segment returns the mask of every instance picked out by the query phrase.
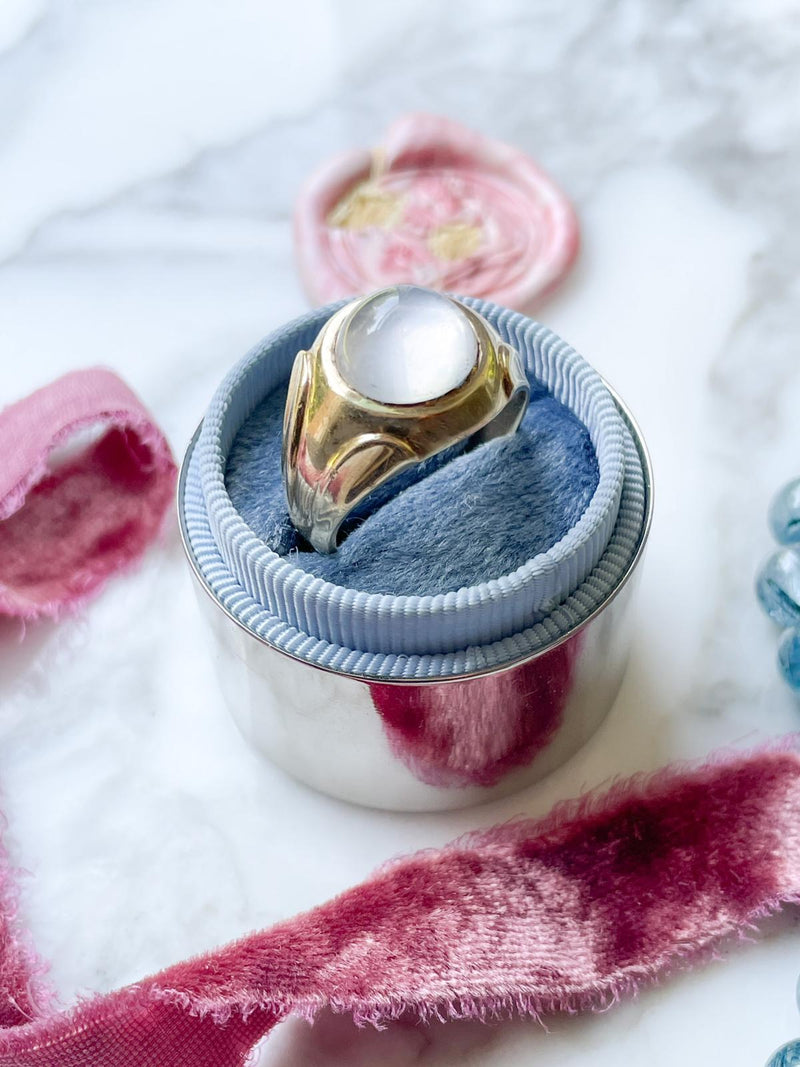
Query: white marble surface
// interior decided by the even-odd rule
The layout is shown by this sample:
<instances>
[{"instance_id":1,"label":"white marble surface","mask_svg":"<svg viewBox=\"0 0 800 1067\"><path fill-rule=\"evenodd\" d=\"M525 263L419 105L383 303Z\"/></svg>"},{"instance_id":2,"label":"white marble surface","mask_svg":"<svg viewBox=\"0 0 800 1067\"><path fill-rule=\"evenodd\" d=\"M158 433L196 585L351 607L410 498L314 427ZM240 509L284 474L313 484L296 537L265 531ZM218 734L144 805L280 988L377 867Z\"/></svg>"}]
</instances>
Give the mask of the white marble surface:
<instances>
[{"instance_id":1,"label":"white marble surface","mask_svg":"<svg viewBox=\"0 0 800 1067\"><path fill-rule=\"evenodd\" d=\"M575 197L586 237L580 264L566 288L540 309L540 317L578 346L626 397L644 427L657 467L657 515L640 598L641 625L624 691L606 725L584 751L543 785L508 801L457 815L402 817L349 808L296 786L247 751L220 704L175 533L134 575L116 581L82 617L56 626L0 626L0 779L13 859L25 870L21 906L65 1005L85 991L106 989L327 898L394 854L437 843L518 812L543 813L553 801L614 775L784 733L800 726L800 707L774 671L775 633L754 605L752 575L770 545L763 515L774 488L798 471L800 372L797 350L800 135L800 9L796 2L576 3L516 1L371 5L365 0L213 3L209 0L4 0L0 7L0 403L9 401L68 369L101 362L118 369L148 402L180 452L221 374L256 338L306 306L293 270L290 219L293 191L309 169L334 149L371 142L395 114L414 107L443 112L511 139L541 160ZM531 1022L355 1032L347 1020L280 1027L262 1054L269 1066L344 1064L619 1065L760 1065L775 1046L800 1032L793 990L800 967L800 927L789 913L762 940L600 1016L552 1021L549 1034Z\"/></svg>"}]
</instances>

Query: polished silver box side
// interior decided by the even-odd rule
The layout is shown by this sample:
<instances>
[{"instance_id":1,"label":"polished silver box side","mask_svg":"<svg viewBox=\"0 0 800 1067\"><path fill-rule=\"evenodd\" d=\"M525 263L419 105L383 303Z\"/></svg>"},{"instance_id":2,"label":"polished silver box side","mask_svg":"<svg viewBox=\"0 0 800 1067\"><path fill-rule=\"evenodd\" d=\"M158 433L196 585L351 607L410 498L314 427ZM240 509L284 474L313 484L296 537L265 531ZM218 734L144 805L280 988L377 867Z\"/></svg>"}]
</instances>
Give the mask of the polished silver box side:
<instances>
[{"instance_id":1,"label":"polished silver box side","mask_svg":"<svg viewBox=\"0 0 800 1067\"><path fill-rule=\"evenodd\" d=\"M482 673L415 681L380 681L321 668L279 650L244 626L218 602L197 565L186 532L182 503L189 452L182 468L179 489L179 516L184 546L194 575L199 601L213 636L213 653L225 700L243 735L280 768L316 789L354 803L392 810L425 811L454 809L500 797L538 781L568 759L592 736L612 707L622 682L630 646L633 596L652 516L652 482L650 461L637 428L620 403L640 451L645 480L646 506L638 550L616 588L578 628L531 657Z\"/></svg>"}]
</instances>

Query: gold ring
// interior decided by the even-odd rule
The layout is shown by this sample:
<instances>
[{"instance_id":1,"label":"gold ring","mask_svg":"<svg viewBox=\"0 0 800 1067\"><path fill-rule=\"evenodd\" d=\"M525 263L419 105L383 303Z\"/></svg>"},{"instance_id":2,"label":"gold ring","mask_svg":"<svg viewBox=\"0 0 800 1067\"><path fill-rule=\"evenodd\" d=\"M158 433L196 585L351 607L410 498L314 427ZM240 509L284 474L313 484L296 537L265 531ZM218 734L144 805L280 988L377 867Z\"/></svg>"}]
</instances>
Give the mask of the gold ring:
<instances>
[{"instance_id":1,"label":"gold ring","mask_svg":"<svg viewBox=\"0 0 800 1067\"><path fill-rule=\"evenodd\" d=\"M282 468L289 514L297 530L321 553L335 552L342 523L379 487L403 471L463 441L469 446L516 432L528 405L529 387L520 356L478 313L451 297L418 286L398 285L348 303L327 321L309 350L297 353L291 375L284 418Z\"/></svg>"}]
</instances>

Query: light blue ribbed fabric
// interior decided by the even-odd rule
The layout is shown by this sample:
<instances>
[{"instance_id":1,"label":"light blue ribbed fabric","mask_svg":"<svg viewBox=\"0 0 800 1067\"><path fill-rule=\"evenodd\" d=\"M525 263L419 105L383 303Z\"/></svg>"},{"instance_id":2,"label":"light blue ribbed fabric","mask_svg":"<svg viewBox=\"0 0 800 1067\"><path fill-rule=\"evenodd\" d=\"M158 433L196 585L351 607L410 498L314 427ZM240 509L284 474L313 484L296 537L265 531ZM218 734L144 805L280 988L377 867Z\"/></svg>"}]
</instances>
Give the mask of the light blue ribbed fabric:
<instances>
[{"instance_id":1,"label":"light blue ribbed fabric","mask_svg":"<svg viewBox=\"0 0 800 1067\"><path fill-rule=\"evenodd\" d=\"M235 435L261 399L287 378L297 351L310 346L322 325L340 304L317 310L280 329L251 351L227 376L212 400L197 445L195 457L206 519L221 560L233 580L251 597L255 605L312 641L380 656L422 656L455 653L468 647L490 645L523 632L580 586L600 560L617 521L623 488L627 431L617 408L598 374L568 345L545 327L522 315L481 300L467 298L463 301L487 318L507 341L520 351L530 377L541 383L587 427L598 460L599 478L595 493L580 519L559 542L512 573L482 584L432 596L394 596L353 590L316 578L273 551L250 530L233 506L224 483L227 458Z\"/></svg>"},{"instance_id":2,"label":"light blue ribbed fabric","mask_svg":"<svg viewBox=\"0 0 800 1067\"><path fill-rule=\"evenodd\" d=\"M446 677L494 668L533 655L577 628L604 603L627 573L637 553L644 531L647 503L642 457L629 430L623 427L624 477L619 510L614 530L600 561L574 592L539 623L506 638L445 653L413 655L375 653L322 640L299 630L259 604L234 576L222 558L209 522L201 480L199 452L195 447L190 457L181 505L188 542L203 580L220 604L253 634L292 656L328 669L372 679L396 680Z\"/></svg>"}]
</instances>

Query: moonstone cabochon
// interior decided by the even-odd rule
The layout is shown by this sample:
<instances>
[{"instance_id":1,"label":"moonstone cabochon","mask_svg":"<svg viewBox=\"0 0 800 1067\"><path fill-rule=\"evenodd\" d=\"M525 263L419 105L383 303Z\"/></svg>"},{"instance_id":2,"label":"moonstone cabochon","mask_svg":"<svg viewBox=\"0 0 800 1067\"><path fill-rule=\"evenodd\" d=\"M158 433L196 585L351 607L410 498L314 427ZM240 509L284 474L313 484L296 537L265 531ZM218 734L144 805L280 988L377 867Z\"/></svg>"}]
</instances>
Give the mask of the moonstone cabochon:
<instances>
[{"instance_id":1,"label":"moonstone cabochon","mask_svg":"<svg viewBox=\"0 0 800 1067\"><path fill-rule=\"evenodd\" d=\"M530 378L545 385L587 428L597 459L600 479L585 513L560 541L512 572L477 585L442 594L410 596L368 593L317 579L271 549L253 533L231 502L224 479L230 447L241 426L261 399L287 378L297 350L308 347L338 305L317 310L281 328L250 352L226 377L211 402L197 442L196 462L205 520L226 570L241 588L272 617L311 640L372 655L437 655L502 641L536 624L582 584L602 557L615 528L626 475L630 436L615 402L597 373L565 342L543 326L519 314L486 302L467 298L463 302L484 316L503 338L520 353Z\"/></svg>"},{"instance_id":2,"label":"moonstone cabochon","mask_svg":"<svg viewBox=\"0 0 800 1067\"><path fill-rule=\"evenodd\" d=\"M413 405L439 398L463 384L476 364L478 351L477 338L467 317L455 302L433 291L412 285L400 285L379 291L359 306L345 324L337 340L335 359L338 371L348 385L362 395L384 404Z\"/></svg>"},{"instance_id":3,"label":"moonstone cabochon","mask_svg":"<svg viewBox=\"0 0 800 1067\"><path fill-rule=\"evenodd\" d=\"M302 187L294 207L295 251L300 277L313 305L404 282L485 298L521 311L530 311L538 299L556 287L572 266L579 248L579 224L569 199L558 186L524 151L482 135L448 118L413 112L392 123L373 152L361 149L346 152L323 164Z\"/></svg>"}]
</instances>

